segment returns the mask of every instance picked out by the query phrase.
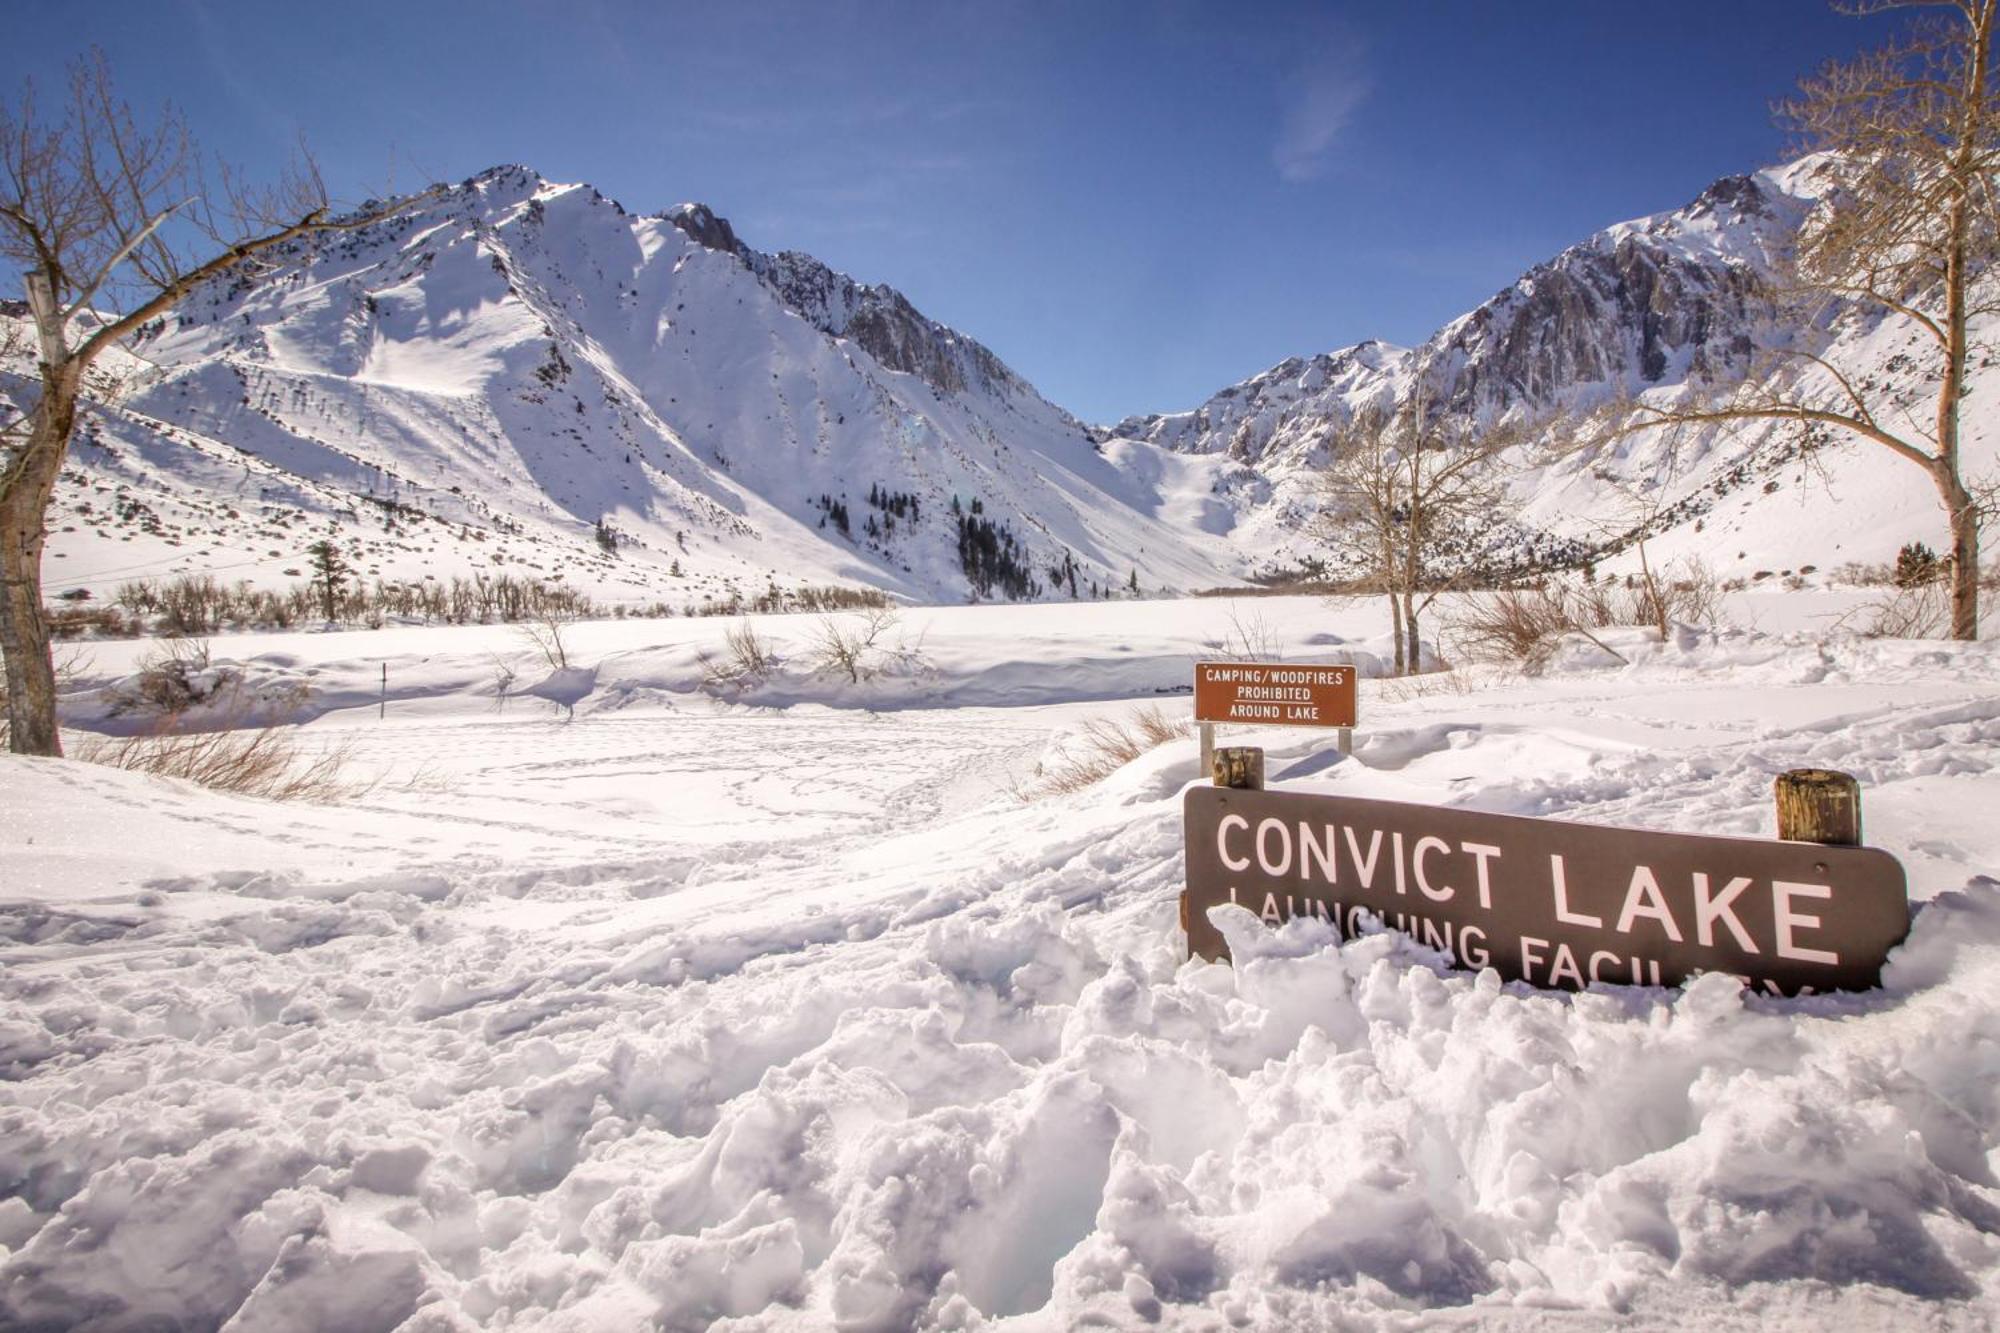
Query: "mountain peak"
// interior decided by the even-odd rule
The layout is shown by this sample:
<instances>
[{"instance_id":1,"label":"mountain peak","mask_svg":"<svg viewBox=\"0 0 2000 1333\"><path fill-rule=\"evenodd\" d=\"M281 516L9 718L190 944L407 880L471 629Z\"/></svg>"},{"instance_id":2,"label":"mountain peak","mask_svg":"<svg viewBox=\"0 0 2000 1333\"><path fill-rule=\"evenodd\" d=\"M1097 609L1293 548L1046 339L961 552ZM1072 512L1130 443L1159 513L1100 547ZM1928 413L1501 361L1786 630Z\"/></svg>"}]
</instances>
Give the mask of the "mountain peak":
<instances>
[{"instance_id":1,"label":"mountain peak","mask_svg":"<svg viewBox=\"0 0 2000 1333\"><path fill-rule=\"evenodd\" d=\"M728 220L718 215L707 204L686 201L660 215L698 243L708 248L742 256L747 249L737 236Z\"/></svg>"}]
</instances>

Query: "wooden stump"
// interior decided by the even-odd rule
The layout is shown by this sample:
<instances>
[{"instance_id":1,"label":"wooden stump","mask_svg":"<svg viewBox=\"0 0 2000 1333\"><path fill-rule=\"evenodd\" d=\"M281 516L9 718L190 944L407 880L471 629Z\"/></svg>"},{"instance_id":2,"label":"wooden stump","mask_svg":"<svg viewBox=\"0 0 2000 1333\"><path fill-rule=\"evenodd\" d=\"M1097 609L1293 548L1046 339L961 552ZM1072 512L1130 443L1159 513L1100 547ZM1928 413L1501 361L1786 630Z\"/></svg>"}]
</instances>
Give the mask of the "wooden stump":
<instances>
[{"instance_id":1,"label":"wooden stump","mask_svg":"<svg viewBox=\"0 0 2000 1333\"><path fill-rule=\"evenodd\" d=\"M1259 747L1240 747L1218 747L1214 750L1211 776L1214 786L1261 791L1264 787L1264 751Z\"/></svg>"},{"instance_id":2,"label":"wooden stump","mask_svg":"<svg viewBox=\"0 0 2000 1333\"><path fill-rule=\"evenodd\" d=\"M1777 817L1777 835L1780 839L1856 847L1863 843L1859 783L1851 774L1826 769L1798 769L1782 773L1774 782Z\"/></svg>"}]
</instances>

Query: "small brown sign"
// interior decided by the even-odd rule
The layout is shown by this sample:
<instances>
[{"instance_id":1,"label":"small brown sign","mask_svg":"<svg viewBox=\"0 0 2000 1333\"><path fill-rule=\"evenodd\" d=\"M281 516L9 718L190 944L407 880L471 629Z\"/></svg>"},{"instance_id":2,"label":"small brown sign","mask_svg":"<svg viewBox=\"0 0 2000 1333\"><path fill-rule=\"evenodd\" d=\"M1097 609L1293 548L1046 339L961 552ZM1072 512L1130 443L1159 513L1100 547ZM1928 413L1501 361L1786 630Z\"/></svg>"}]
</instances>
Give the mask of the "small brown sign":
<instances>
[{"instance_id":1,"label":"small brown sign","mask_svg":"<svg viewBox=\"0 0 2000 1333\"><path fill-rule=\"evenodd\" d=\"M1195 786L1185 796L1187 894L1185 915L1191 952L1210 960L1227 957L1222 937L1206 916L1210 907L1235 902L1274 926L1301 915L1325 919L1344 940L1360 934L1370 915L1475 969L1493 966L1506 979L1571 990L1596 981L1671 986L1698 972L1734 973L1756 989L1782 994L1873 988L1887 954L1908 932L1904 870L1893 857L1877 849L1653 832L1343 797Z\"/></svg>"},{"instance_id":2,"label":"small brown sign","mask_svg":"<svg viewBox=\"0 0 2000 1333\"><path fill-rule=\"evenodd\" d=\"M1356 669L1350 665L1323 665L1233 662L1197 662L1194 677L1194 715L1197 722L1324 727L1353 727L1357 716Z\"/></svg>"}]
</instances>

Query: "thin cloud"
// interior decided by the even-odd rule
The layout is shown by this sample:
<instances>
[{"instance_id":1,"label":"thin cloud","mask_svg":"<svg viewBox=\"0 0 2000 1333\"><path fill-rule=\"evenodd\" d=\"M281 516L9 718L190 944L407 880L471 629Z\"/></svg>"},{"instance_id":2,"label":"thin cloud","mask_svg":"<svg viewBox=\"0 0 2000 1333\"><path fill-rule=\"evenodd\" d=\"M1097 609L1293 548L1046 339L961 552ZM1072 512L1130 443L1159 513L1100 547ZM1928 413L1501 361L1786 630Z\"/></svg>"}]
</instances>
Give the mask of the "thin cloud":
<instances>
[{"instance_id":1,"label":"thin cloud","mask_svg":"<svg viewBox=\"0 0 2000 1333\"><path fill-rule=\"evenodd\" d=\"M240 62L226 50L221 26L205 0L185 0L186 11L192 16L194 30L204 58L215 81L248 113L248 121L275 143L294 144L298 128L292 115L275 104L238 73Z\"/></svg>"},{"instance_id":2,"label":"thin cloud","mask_svg":"<svg viewBox=\"0 0 2000 1333\"><path fill-rule=\"evenodd\" d=\"M954 123L976 115L995 115L1010 109L1007 103L994 99L934 99L913 95L874 99L843 97L782 105L761 98L736 107L699 107L683 118L709 131L731 134L792 134L834 130L854 131L901 127L917 130Z\"/></svg>"},{"instance_id":3,"label":"thin cloud","mask_svg":"<svg viewBox=\"0 0 2000 1333\"><path fill-rule=\"evenodd\" d=\"M1279 135L1273 149L1273 161L1284 181L1298 183L1315 179L1325 172L1355 112L1373 89L1362 63L1358 40L1344 36L1318 44L1310 63L1292 71L1283 83L1283 104Z\"/></svg>"}]
</instances>

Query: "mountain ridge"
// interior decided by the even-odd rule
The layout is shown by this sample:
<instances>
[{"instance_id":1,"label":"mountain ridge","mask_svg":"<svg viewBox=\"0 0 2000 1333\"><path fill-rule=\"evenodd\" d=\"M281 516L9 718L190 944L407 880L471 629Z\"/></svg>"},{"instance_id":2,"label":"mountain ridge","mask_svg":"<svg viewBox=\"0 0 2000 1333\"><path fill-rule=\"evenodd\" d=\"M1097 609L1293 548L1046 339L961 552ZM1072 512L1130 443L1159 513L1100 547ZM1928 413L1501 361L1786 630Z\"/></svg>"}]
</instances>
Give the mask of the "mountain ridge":
<instances>
[{"instance_id":1,"label":"mountain ridge","mask_svg":"<svg viewBox=\"0 0 2000 1333\"><path fill-rule=\"evenodd\" d=\"M702 205L642 218L586 186L554 184L521 167L496 167L375 226L283 251L267 273L208 286L133 343L140 366L103 414L102 427L140 457L194 441L211 457L240 453L300 478L288 500L312 522L352 528L361 501L446 520L447 543L370 534L370 572L402 578L495 559L542 578L566 574L717 602L799 582L860 583L919 600L1047 593L1059 576L1076 587L1211 582L1235 572L1221 543L1188 538L1147 511L1145 488L1109 465L1080 421L1044 399L982 344L924 316L893 287L862 284L799 252L757 252ZM169 465L96 486L150 489L182 512L169 536L214 527L213 506L175 492ZM220 534L238 546L286 536L267 527ZM616 557L597 549L600 527L623 543ZM899 496L894 514L866 497ZM79 449L80 468L104 461Z\"/></svg>"},{"instance_id":2,"label":"mountain ridge","mask_svg":"<svg viewBox=\"0 0 2000 1333\"><path fill-rule=\"evenodd\" d=\"M1093 428L1049 400L976 339L927 317L891 285L864 283L798 250L759 251L706 203L638 215L586 185L553 183L522 166L494 167L373 227L289 249L266 271L221 279L134 339L119 387L102 396L72 458L50 586L98 586L116 576L211 569L266 580L290 575L307 532L347 534L371 577L408 579L490 568L590 584L609 598L700 609L807 582L864 585L913 601L1108 594L1109 590L1210 587L1303 566L1321 554L1310 530L1327 443L1358 409L1423 392L1472 423L1529 422L1633 394L1655 399L1711 390L1807 335L1913 402L1924 389L1896 325L1854 316L1801 335L1778 318L1765 289L1830 170L1822 158L1718 179L1681 208L1610 225L1550 258L1411 348L1374 341L1284 360L1183 412L1142 414ZM1492 526L1494 563L1613 550L1643 510L1673 550L1734 549L1747 568L1874 558L1929 529L1927 481L1838 439L1804 448L1775 425L1707 431L1668 450L1641 435L1609 455L1515 459L1516 517ZM1992 447L1979 367L1968 434L1982 460ZM1830 503L1843 503L1847 540L1822 553ZM0 375L0 392L20 393L27 369L18 356ZM1844 502L1814 498L1814 467L1832 492L1853 475ZM1780 494L1804 509L1773 524Z\"/></svg>"}]
</instances>

